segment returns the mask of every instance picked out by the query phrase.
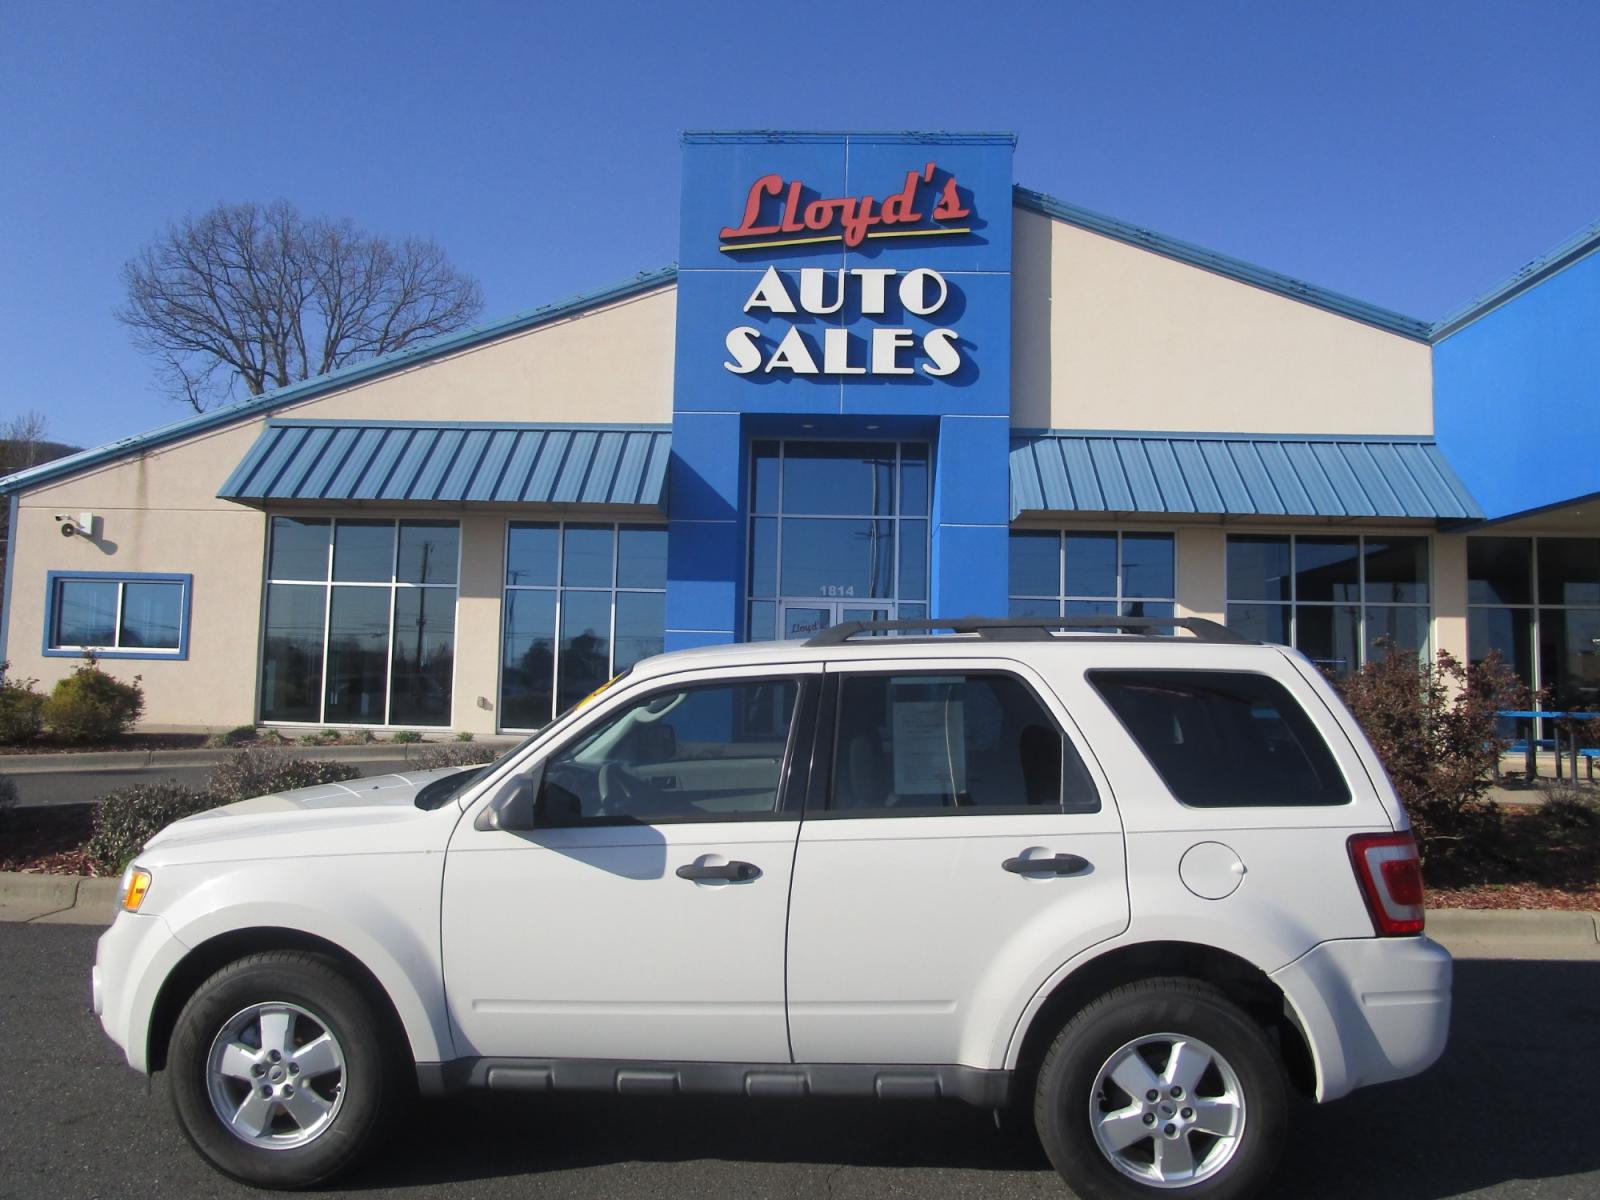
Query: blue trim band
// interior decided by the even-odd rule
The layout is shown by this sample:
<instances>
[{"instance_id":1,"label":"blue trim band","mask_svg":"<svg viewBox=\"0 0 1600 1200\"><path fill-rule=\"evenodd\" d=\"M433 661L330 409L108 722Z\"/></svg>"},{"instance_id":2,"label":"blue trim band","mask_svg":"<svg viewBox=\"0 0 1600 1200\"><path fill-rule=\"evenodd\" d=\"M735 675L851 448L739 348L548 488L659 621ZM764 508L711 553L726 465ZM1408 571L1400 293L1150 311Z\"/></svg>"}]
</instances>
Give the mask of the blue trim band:
<instances>
[{"instance_id":1,"label":"blue trim band","mask_svg":"<svg viewBox=\"0 0 1600 1200\"><path fill-rule=\"evenodd\" d=\"M9 631L13 616L12 601L15 556L19 514L19 496L14 493L8 499L8 516L6 556L3 585L0 589L0 668L8 662L7 649L9 642Z\"/></svg>"},{"instance_id":2,"label":"blue trim band","mask_svg":"<svg viewBox=\"0 0 1600 1200\"><path fill-rule=\"evenodd\" d=\"M189 656L189 636L192 607L193 574L173 573L71 571L50 570L47 574L47 590L41 652L44 657L81 659L91 652L96 659L144 660L149 661L186 661ZM60 581L86 581L113 581L121 584L134 583L179 583L182 589L179 622L179 645L175 651L150 649L53 648L50 640L56 623L58 587Z\"/></svg>"},{"instance_id":3,"label":"blue trim band","mask_svg":"<svg viewBox=\"0 0 1600 1200\"><path fill-rule=\"evenodd\" d=\"M1438 341L1448 337L1519 295L1600 249L1600 220L1588 226L1524 266L1487 292L1434 323L1430 331L1431 340Z\"/></svg>"}]
</instances>

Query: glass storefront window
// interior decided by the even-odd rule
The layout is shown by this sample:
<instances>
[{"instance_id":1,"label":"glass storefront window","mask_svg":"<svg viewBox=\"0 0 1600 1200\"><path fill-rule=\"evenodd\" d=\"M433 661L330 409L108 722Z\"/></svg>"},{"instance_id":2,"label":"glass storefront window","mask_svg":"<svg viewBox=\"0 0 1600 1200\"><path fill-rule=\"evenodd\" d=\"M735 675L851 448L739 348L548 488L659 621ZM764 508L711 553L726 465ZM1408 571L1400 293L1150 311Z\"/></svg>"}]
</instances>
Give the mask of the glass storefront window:
<instances>
[{"instance_id":1,"label":"glass storefront window","mask_svg":"<svg viewBox=\"0 0 1600 1200\"><path fill-rule=\"evenodd\" d=\"M747 633L753 639L785 635L814 624L819 629L845 619L873 620L911 615L906 604L925 605L929 594L930 496L929 448L921 443L796 440L754 442L751 448L750 519L748 528Z\"/></svg>"},{"instance_id":2,"label":"glass storefront window","mask_svg":"<svg viewBox=\"0 0 1600 1200\"><path fill-rule=\"evenodd\" d=\"M523 730L538 728L628 666L663 649L664 635L667 532L662 527L584 523L511 522L507 530L501 662L500 723L502 729Z\"/></svg>"},{"instance_id":3,"label":"glass storefront window","mask_svg":"<svg viewBox=\"0 0 1600 1200\"><path fill-rule=\"evenodd\" d=\"M1475 663L1496 652L1532 689L1549 691L1547 706L1553 711L1600 708L1600 539L1555 537L1470 537L1467 542L1469 655Z\"/></svg>"},{"instance_id":4,"label":"glass storefront window","mask_svg":"<svg viewBox=\"0 0 1600 1200\"><path fill-rule=\"evenodd\" d=\"M274 517L271 522L260 695L261 719L272 722L422 726L450 725L460 531L456 522Z\"/></svg>"},{"instance_id":5,"label":"glass storefront window","mask_svg":"<svg viewBox=\"0 0 1600 1200\"><path fill-rule=\"evenodd\" d=\"M1227 537L1227 624L1252 639L1296 647L1331 674L1345 675L1378 655L1399 650L1426 654L1430 621L1429 549L1426 536L1247 534Z\"/></svg>"},{"instance_id":6,"label":"glass storefront window","mask_svg":"<svg viewBox=\"0 0 1600 1200\"><path fill-rule=\"evenodd\" d=\"M1010 616L1021 617L1117 615L1159 617L1173 615L1175 602L1175 555L1173 534L1165 533L1121 533L1114 531L1058 531L1012 530L1009 537Z\"/></svg>"}]
</instances>

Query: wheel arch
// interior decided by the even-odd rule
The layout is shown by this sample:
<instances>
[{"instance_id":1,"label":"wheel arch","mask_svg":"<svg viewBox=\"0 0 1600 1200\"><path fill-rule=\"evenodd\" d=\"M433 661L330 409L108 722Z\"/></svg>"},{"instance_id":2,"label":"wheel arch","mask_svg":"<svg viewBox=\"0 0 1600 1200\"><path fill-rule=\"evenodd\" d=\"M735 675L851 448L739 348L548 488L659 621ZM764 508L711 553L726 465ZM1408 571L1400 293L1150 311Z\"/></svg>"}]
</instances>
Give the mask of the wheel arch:
<instances>
[{"instance_id":1,"label":"wheel arch","mask_svg":"<svg viewBox=\"0 0 1600 1200\"><path fill-rule=\"evenodd\" d=\"M318 954L339 963L376 1013L387 1043L396 1050L412 1053L414 1044L393 998L375 973L351 951L321 936L291 927L255 926L224 931L194 946L169 972L158 991L147 1028L146 1060L149 1072L164 1069L175 1025L184 1005L205 980L226 965L252 954L274 951L297 951Z\"/></svg>"},{"instance_id":2,"label":"wheel arch","mask_svg":"<svg viewBox=\"0 0 1600 1200\"><path fill-rule=\"evenodd\" d=\"M1316 1069L1309 1041L1285 993L1259 966L1229 951L1195 942L1167 940L1121 944L1079 965L1057 981L1013 1036L1013 1045L1018 1047L1013 1072L1013 1097L1029 1096L1047 1049L1068 1019L1096 997L1114 988L1154 976L1181 976L1203 980L1218 988L1273 1037L1293 1089L1305 1097L1317 1095Z\"/></svg>"}]
</instances>

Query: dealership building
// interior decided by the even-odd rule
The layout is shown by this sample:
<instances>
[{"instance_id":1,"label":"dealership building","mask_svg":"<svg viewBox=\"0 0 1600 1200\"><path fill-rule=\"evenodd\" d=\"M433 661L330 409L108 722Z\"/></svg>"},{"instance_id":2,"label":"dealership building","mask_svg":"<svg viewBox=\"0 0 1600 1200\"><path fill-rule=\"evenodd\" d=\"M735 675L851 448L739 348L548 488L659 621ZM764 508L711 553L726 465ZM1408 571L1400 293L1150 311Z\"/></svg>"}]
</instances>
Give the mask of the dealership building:
<instances>
[{"instance_id":1,"label":"dealership building","mask_svg":"<svg viewBox=\"0 0 1600 1200\"><path fill-rule=\"evenodd\" d=\"M633 661L664 649L806 634L843 620L968 615L1197 615L1300 650L1339 673L1397 646L1481 658L1494 648L1563 707L1600 702L1600 264L1598 224L1439 322L1403 316L1015 185L1010 134L687 133L683 138L678 265L53 462L0 481L12 515L1 632L12 675L53 683L92 650L108 672L143 680L148 727L214 729L246 724L510 731L532 729Z\"/></svg>"}]
</instances>

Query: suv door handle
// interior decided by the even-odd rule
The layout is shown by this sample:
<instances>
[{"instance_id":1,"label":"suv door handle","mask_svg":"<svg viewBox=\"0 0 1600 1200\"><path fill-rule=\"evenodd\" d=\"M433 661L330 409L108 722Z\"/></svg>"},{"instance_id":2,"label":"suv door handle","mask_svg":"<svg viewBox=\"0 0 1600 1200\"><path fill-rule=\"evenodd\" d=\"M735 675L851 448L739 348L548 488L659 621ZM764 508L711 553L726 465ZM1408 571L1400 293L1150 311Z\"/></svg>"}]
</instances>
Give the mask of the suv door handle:
<instances>
[{"instance_id":1,"label":"suv door handle","mask_svg":"<svg viewBox=\"0 0 1600 1200\"><path fill-rule=\"evenodd\" d=\"M708 880L720 880L734 882L745 882L758 878L762 872L755 864L742 861L732 861L726 864L714 865L686 864L676 868L676 875L681 878L693 881Z\"/></svg>"},{"instance_id":2,"label":"suv door handle","mask_svg":"<svg viewBox=\"0 0 1600 1200\"><path fill-rule=\"evenodd\" d=\"M1078 855L1067 853L1058 853L1051 857L1030 858L1014 857L1005 860L1002 865L1005 871L1020 874L1039 874L1076 875L1088 871L1091 865L1089 861Z\"/></svg>"}]
</instances>

